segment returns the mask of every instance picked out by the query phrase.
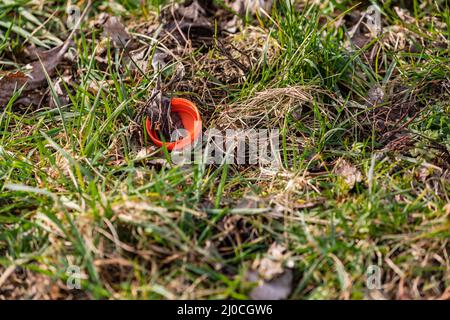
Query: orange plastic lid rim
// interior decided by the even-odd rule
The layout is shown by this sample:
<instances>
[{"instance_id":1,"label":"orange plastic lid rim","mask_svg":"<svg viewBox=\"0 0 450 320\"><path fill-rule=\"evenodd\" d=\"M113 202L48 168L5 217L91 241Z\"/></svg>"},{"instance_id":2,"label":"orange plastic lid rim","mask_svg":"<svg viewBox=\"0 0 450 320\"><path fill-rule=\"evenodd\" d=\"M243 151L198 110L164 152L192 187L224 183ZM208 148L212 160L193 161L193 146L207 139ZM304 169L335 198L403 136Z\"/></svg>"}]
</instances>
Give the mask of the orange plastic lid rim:
<instances>
[{"instance_id":1,"label":"orange plastic lid rim","mask_svg":"<svg viewBox=\"0 0 450 320\"><path fill-rule=\"evenodd\" d=\"M160 140L155 130L151 129L151 122L149 118L146 119L146 129L152 141L156 146L161 147L165 145L168 150L179 150L191 145L201 134L202 121L198 110L194 103L186 99L180 98L171 98L171 112L179 115L184 128L188 133L189 135L177 141L169 142L165 142Z\"/></svg>"}]
</instances>

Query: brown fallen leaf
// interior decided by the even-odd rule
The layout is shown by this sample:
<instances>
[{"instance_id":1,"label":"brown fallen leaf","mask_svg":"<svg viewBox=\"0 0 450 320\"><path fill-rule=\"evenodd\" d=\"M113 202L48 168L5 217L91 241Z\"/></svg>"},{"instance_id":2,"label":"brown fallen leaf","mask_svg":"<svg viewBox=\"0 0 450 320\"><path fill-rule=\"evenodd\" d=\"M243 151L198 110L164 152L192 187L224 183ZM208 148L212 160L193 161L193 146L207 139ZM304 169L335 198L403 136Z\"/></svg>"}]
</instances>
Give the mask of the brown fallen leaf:
<instances>
[{"instance_id":1,"label":"brown fallen leaf","mask_svg":"<svg viewBox=\"0 0 450 320\"><path fill-rule=\"evenodd\" d=\"M0 106L4 108L13 95L15 91L21 88L26 84L28 79L26 75L22 72L14 72L12 73L8 73L3 76L0 80Z\"/></svg>"},{"instance_id":2,"label":"brown fallen leaf","mask_svg":"<svg viewBox=\"0 0 450 320\"><path fill-rule=\"evenodd\" d=\"M168 58L168 54L158 51L156 51L153 56L152 61L152 67L154 72L162 71L167 64L166 59Z\"/></svg>"},{"instance_id":3,"label":"brown fallen leaf","mask_svg":"<svg viewBox=\"0 0 450 320\"><path fill-rule=\"evenodd\" d=\"M373 61L375 52L379 46L377 43L370 45L371 41L376 38L382 29L379 25L373 23L372 15L376 14L376 8L370 8L370 10L366 12L355 12L351 15L348 16L349 21L351 28L348 32L348 36L349 38L346 45L347 49L352 50L356 49L357 50L365 48L362 54L364 58L370 60L368 61ZM381 21L376 22L381 24Z\"/></svg>"},{"instance_id":4,"label":"brown fallen leaf","mask_svg":"<svg viewBox=\"0 0 450 320\"><path fill-rule=\"evenodd\" d=\"M55 72L56 68L61 61L70 46L77 27L75 26L67 39L59 46L46 51L34 51L37 60L29 65L30 73L26 74L23 72L14 72L5 74L0 80L0 107L5 107L13 95L18 90L22 88L21 97L15 102L37 104L42 100L39 94L33 93L33 91L46 85L46 73L50 78ZM77 25L80 24L90 7L92 1L89 1L86 8L77 23Z\"/></svg>"},{"instance_id":5,"label":"brown fallen leaf","mask_svg":"<svg viewBox=\"0 0 450 320\"><path fill-rule=\"evenodd\" d=\"M67 41L61 45L50 50L42 52L38 54L38 60L30 64L31 73L27 74L20 72L16 72L7 74L0 79L0 105L4 107L12 97L15 91L16 91L23 87L22 95L25 95L33 90L43 86L46 84L46 72L50 78L55 72L56 68L64 56L71 42ZM36 100L32 99L29 102L36 105ZM17 101L20 102L21 98Z\"/></svg>"},{"instance_id":6,"label":"brown fallen leaf","mask_svg":"<svg viewBox=\"0 0 450 320\"><path fill-rule=\"evenodd\" d=\"M111 16L106 19L106 21L103 25L104 31L104 36L110 38L114 46L118 48L123 48L128 47L132 39L131 35L127 32L124 26L120 21L118 17Z\"/></svg>"},{"instance_id":7,"label":"brown fallen leaf","mask_svg":"<svg viewBox=\"0 0 450 320\"><path fill-rule=\"evenodd\" d=\"M205 10L199 2L198 0L194 0L190 5L186 6L181 6L178 10L178 11L182 17L193 20L194 21L198 21L198 19L206 15L206 11Z\"/></svg>"},{"instance_id":8,"label":"brown fallen leaf","mask_svg":"<svg viewBox=\"0 0 450 320\"><path fill-rule=\"evenodd\" d=\"M370 37L369 37L364 34L358 32L353 36L351 38L351 43L358 49L364 48L371 40Z\"/></svg>"},{"instance_id":9,"label":"brown fallen leaf","mask_svg":"<svg viewBox=\"0 0 450 320\"><path fill-rule=\"evenodd\" d=\"M283 273L284 269L284 264L288 261L289 253L286 248L282 245L277 243L273 243L266 254L262 259L258 259L254 261L252 268L258 271L260 277L267 280L270 280Z\"/></svg>"}]
</instances>

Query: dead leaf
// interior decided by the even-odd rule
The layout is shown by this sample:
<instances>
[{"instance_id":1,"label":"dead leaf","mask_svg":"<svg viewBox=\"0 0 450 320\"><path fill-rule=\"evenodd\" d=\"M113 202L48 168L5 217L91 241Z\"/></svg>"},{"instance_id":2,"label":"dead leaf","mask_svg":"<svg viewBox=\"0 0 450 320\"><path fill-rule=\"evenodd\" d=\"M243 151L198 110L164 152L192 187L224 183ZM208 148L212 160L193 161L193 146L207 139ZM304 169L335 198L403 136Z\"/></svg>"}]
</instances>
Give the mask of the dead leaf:
<instances>
[{"instance_id":1,"label":"dead leaf","mask_svg":"<svg viewBox=\"0 0 450 320\"><path fill-rule=\"evenodd\" d=\"M361 33L356 33L355 35L351 37L351 43L358 49L364 48L371 40L369 37Z\"/></svg>"},{"instance_id":2,"label":"dead leaf","mask_svg":"<svg viewBox=\"0 0 450 320\"><path fill-rule=\"evenodd\" d=\"M152 60L152 67L154 71L155 72L159 71L164 69L164 68L167 64L166 60L168 56L167 54L159 51L158 51L154 53Z\"/></svg>"},{"instance_id":3,"label":"dead leaf","mask_svg":"<svg viewBox=\"0 0 450 320\"><path fill-rule=\"evenodd\" d=\"M129 53L131 54L125 58L127 58L127 62L128 68L132 71L140 72L142 74L146 74L148 70L149 60L149 48L145 47L142 49L136 50L132 52Z\"/></svg>"},{"instance_id":4,"label":"dead leaf","mask_svg":"<svg viewBox=\"0 0 450 320\"><path fill-rule=\"evenodd\" d=\"M194 20L198 20L199 17L205 16L206 13L204 8L199 4L198 0L194 0L190 5L186 6L187 7L181 6L178 10L178 12L184 17L196 21Z\"/></svg>"},{"instance_id":5,"label":"dead leaf","mask_svg":"<svg viewBox=\"0 0 450 320\"><path fill-rule=\"evenodd\" d=\"M89 21L89 27L92 28L99 28L103 26L106 22L110 16L108 13L102 12Z\"/></svg>"},{"instance_id":6,"label":"dead leaf","mask_svg":"<svg viewBox=\"0 0 450 320\"><path fill-rule=\"evenodd\" d=\"M104 31L104 36L111 39L114 46L118 48L124 48L128 46L133 38L129 34L125 29L124 25L120 22L119 18L114 16L110 16L103 25Z\"/></svg>"},{"instance_id":7,"label":"dead leaf","mask_svg":"<svg viewBox=\"0 0 450 320\"><path fill-rule=\"evenodd\" d=\"M378 24L373 24L373 18L369 18L378 13L375 8L370 7L366 13L357 11L352 14L348 14L349 23L351 23L351 28L348 33L350 41L347 45L347 49L351 49L350 43L358 49L362 49L367 45L381 32L380 28ZM376 22L381 24L380 20ZM363 54L366 56L366 53Z\"/></svg>"},{"instance_id":8,"label":"dead leaf","mask_svg":"<svg viewBox=\"0 0 450 320\"><path fill-rule=\"evenodd\" d=\"M72 43L72 39L78 27L90 8L93 0L89 0L86 7L77 23L68 37L61 45L46 51L33 50L33 54L37 59L26 68L32 70L28 73L18 72L9 73L0 78L0 107L4 107L9 101L13 95L17 90L22 89L21 96L16 102L18 103L31 104L37 105L41 102L43 93L41 92L35 92L35 90L44 87L47 83L47 74L50 78L55 73L57 66L58 66Z\"/></svg>"},{"instance_id":9,"label":"dead leaf","mask_svg":"<svg viewBox=\"0 0 450 320\"><path fill-rule=\"evenodd\" d=\"M258 278L263 279L269 281L283 274L285 270L285 266L291 267L294 265L290 259L291 254L288 251L283 245L274 242L269 248L267 252L262 259L259 258L254 261L252 265L252 270L258 274Z\"/></svg>"},{"instance_id":10,"label":"dead leaf","mask_svg":"<svg viewBox=\"0 0 450 320\"><path fill-rule=\"evenodd\" d=\"M348 186L351 190L355 185L355 184L362 181L362 175L360 171L353 165L347 161L341 158L337 162L333 170L335 174L343 178L344 181Z\"/></svg>"},{"instance_id":11,"label":"dead leaf","mask_svg":"<svg viewBox=\"0 0 450 320\"><path fill-rule=\"evenodd\" d=\"M8 73L0 79L0 105L4 108L13 95L14 91L18 90L26 84L28 80L27 76L22 72L16 72L12 73Z\"/></svg>"},{"instance_id":12,"label":"dead leaf","mask_svg":"<svg viewBox=\"0 0 450 320\"><path fill-rule=\"evenodd\" d=\"M43 87L47 83L46 78L46 72L50 78L55 72L56 68L62 60L72 41L66 41L61 45L52 49L38 53L38 60L29 65L30 73L19 72L9 73L4 76L0 79L0 106L5 106L13 95L13 93L23 87L22 93L23 99L18 100L19 103L27 100L27 96L30 104L39 104L41 96L38 100L33 99L29 99L31 95L31 91Z\"/></svg>"}]
</instances>

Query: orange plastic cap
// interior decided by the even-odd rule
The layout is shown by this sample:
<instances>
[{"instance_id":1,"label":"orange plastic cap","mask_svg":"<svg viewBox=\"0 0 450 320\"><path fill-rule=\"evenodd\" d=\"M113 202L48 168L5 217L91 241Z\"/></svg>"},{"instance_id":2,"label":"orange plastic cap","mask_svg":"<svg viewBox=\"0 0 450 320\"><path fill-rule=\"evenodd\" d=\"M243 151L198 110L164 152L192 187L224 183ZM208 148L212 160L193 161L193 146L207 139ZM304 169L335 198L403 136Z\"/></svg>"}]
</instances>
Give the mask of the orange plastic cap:
<instances>
[{"instance_id":1,"label":"orange plastic cap","mask_svg":"<svg viewBox=\"0 0 450 320\"><path fill-rule=\"evenodd\" d=\"M179 115L184 129L187 131L188 135L178 141L166 142L161 141L158 136L156 131L152 128L150 119L147 116L146 123L146 130L154 144L159 147L165 145L168 150L179 150L193 143L201 134L202 123L200 115L198 110L194 103L186 99L180 98L171 98L171 112Z\"/></svg>"}]
</instances>

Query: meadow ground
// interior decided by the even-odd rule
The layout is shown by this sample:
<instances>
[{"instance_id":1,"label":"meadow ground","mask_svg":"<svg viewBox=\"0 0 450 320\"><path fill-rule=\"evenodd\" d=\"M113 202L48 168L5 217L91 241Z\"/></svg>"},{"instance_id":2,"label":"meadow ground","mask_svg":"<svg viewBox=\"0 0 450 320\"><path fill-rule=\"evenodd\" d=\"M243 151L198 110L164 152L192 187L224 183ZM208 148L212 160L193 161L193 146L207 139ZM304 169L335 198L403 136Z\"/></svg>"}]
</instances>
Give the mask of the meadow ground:
<instances>
[{"instance_id":1,"label":"meadow ground","mask_svg":"<svg viewBox=\"0 0 450 320\"><path fill-rule=\"evenodd\" d=\"M89 1L78 1L67 11L66 1L1 0L0 11L0 298L83 299L227 299L268 298L311 299L450 299L450 57L450 14L448 1L329 1L261 2L195 1L186 4L136 0L94 1L78 27L74 18L85 11ZM280 166L277 170L263 165L205 164L175 165L168 151L153 145L143 127L154 92L170 97L184 97L196 103L203 117L203 128L280 129ZM380 25L371 24L370 16L379 9Z\"/></svg>"}]
</instances>

